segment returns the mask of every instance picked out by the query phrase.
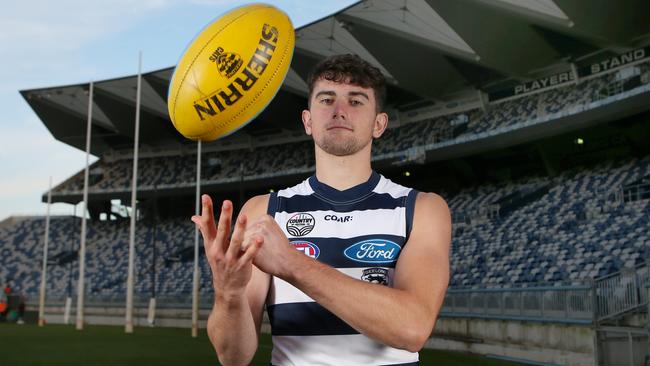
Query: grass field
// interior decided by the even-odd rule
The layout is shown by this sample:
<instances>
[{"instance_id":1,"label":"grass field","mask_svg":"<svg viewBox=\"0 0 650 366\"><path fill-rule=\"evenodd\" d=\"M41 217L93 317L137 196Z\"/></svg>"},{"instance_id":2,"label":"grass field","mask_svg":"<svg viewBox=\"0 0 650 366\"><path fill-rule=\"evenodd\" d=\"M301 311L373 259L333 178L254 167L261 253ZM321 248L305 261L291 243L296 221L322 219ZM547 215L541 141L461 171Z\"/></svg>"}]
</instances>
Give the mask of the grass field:
<instances>
[{"instance_id":1,"label":"grass field","mask_svg":"<svg viewBox=\"0 0 650 366\"><path fill-rule=\"evenodd\" d=\"M216 356L204 330L200 333L198 338L190 338L190 329L166 328L136 328L133 334L125 334L123 327L87 325L83 331L76 331L73 326L51 325L39 329L36 325L19 325L2 323L0 327L0 364L4 366L46 365L50 366L100 365L138 365L176 366L183 365L218 365ZM421 364L441 366L503 366L516 364L466 354L425 350L420 353ZM271 344L270 336L264 335L252 365L268 366L270 360Z\"/></svg>"}]
</instances>

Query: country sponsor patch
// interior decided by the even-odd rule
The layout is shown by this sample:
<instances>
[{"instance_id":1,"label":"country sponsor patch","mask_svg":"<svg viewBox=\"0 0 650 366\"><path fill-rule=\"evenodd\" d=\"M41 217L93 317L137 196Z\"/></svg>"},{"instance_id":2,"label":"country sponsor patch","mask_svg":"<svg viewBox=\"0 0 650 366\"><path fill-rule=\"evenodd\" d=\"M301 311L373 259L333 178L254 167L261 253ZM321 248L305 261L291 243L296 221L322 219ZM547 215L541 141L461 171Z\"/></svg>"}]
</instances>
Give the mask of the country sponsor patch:
<instances>
[{"instance_id":1,"label":"country sponsor patch","mask_svg":"<svg viewBox=\"0 0 650 366\"><path fill-rule=\"evenodd\" d=\"M293 236L304 236L310 233L313 229L315 225L315 221L314 217L310 214L306 213L299 213L294 215L289 218L286 224L286 228L288 233Z\"/></svg>"}]
</instances>

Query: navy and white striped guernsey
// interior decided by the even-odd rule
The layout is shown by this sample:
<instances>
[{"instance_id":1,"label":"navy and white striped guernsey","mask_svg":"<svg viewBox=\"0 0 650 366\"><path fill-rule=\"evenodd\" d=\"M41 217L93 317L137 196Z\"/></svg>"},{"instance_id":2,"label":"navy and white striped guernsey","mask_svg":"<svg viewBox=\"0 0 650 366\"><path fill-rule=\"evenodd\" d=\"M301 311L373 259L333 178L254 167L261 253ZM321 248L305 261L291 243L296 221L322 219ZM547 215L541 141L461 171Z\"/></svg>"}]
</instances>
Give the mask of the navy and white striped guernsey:
<instances>
[{"instance_id":1,"label":"navy and white striped guernsey","mask_svg":"<svg viewBox=\"0 0 650 366\"><path fill-rule=\"evenodd\" d=\"M344 191L339 191L318 181L314 175L297 185L270 195L268 213L275 219L296 249L354 278L371 282L392 286L394 269L401 250L407 241L412 225L417 191L394 183L374 171L368 181ZM271 365L418 365L418 354L386 346L361 334L299 290L281 279L273 277L266 305L272 329L273 347Z\"/></svg>"}]
</instances>

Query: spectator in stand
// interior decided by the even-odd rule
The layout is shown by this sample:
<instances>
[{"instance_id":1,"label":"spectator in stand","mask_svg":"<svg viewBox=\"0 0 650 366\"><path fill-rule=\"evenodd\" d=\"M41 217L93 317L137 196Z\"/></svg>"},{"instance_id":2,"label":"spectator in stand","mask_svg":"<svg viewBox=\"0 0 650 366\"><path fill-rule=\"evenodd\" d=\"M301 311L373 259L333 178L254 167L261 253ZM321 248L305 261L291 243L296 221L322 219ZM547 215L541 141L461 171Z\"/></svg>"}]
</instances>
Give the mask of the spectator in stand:
<instances>
[{"instance_id":1,"label":"spectator in stand","mask_svg":"<svg viewBox=\"0 0 650 366\"><path fill-rule=\"evenodd\" d=\"M7 296L4 291L0 293L0 321L4 321L8 307L7 304Z\"/></svg>"},{"instance_id":2,"label":"spectator in stand","mask_svg":"<svg viewBox=\"0 0 650 366\"><path fill-rule=\"evenodd\" d=\"M9 310L9 300L8 296L11 292L11 287L7 284L6 284L3 291L1 292L0 293L0 321L3 321L7 319L7 313Z\"/></svg>"},{"instance_id":3,"label":"spectator in stand","mask_svg":"<svg viewBox=\"0 0 650 366\"><path fill-rule=\"evenodd\" d=\"M5 321L7 320L10 314L9 313L9 297L12 293L12 288L9 281L8 280L0 297L0 320Z\"/></svg>"}]
</instances>

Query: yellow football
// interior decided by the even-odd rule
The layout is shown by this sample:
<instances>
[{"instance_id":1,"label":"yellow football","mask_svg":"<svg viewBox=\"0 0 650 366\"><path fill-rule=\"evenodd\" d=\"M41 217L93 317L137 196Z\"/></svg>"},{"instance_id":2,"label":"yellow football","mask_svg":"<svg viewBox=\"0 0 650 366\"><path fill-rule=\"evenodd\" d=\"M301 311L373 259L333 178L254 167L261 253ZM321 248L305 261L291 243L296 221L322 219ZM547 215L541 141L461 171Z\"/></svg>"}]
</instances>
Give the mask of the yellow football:
<instances>
[{"instance_id":1,"label":"yellow football","mask_svg":"<svg viewBox=\"0 0 650 366\"><path fill-rule=\"evenodd\" d=\"M203 29L187 48L175 69L170 84L168 95L168 111L175 128L184 136L192 140L211 141L233 133L254 119L271 101L281 86L290 66L295 43L295 32L289 17L281 10L266 4L252 4L237 8L221 16Z\"/></svg>"}]
</instances>

